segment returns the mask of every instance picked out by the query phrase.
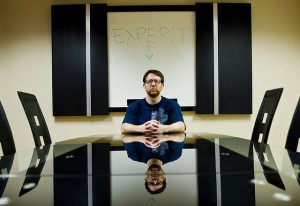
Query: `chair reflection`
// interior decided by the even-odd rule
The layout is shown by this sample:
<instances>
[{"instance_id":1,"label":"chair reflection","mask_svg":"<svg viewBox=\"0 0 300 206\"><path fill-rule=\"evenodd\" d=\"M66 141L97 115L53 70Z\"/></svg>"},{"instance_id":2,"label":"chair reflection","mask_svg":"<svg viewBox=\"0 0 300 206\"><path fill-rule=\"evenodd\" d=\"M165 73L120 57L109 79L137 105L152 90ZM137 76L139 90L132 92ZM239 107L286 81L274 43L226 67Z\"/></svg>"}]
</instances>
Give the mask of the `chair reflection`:
<instances>
[{"instance_id":1,"label":"chair reflection","mask_svg":"<svg viewBox=\"0 0 300 206\"><path fill-rule=\"evenodd\" d=\"M6 187L8 179L9 179L8 175L9 175L11 170L14 159L14 154L10 155L8 155L1 157L0 162L0 175L1 173L0 182L0 198L1 198Z\"/></svg>"},{"instance_id":2,"label":"chair reflection","mask_svg":"<svg viewBox=\"0 0 300 206\"><path fill-rule=\"evenodd\" d=\"M285 186L280 176L271 151L269 146L262 143L244 140L233 140L236 151L228 147L222 147L226 142L230 142L232 140L224 138L226 139L215 139L215 142L205 139L197 139L196 146L197 150L198 180L198 189L199 205L238 205L238 203L243 202L243 205L256 205L256 183L263 181L259 175L259 173L256 174L255 163L255 158L253 150L255 150L267 182L281 190L285 190ZM248 151L248 154L241 153L240 151ZM237 143L239 147L236 147ZM265 160L266 157L268 161Z\"/></svg>"},{"instance_id":3,"label":"chair reflection","mask_svg":"<svg viewBox=\"0 0 300 206\"><path fill-rule=\"evenodd\" d=\"M299 153L298 153L291 151L287 151L291 164L294 169L294 173L297 180L300 186L300 157Z\"/></svg>"},{"instance_id":4,"label":"chair reflection","mask_svg":"<svg viewBox=\"0 0 300 206\"><path fill-rule=\"evenodd\" d=\"M50 149L50 145L46 145L44 146L39 148L35 148L33 152L31 161L26 173L26 176L23 184L19 193L19 196L21 196L27 193L37 187L41 176L42 171L46 162L48 154Z\"/></svg>"},{"instance_id":5,"label":"chair reflection","mask_svg":"<svg viewBox=\"0 0 300 206\"><path fill-rule=\"evenodd\" d=\"M285 187L283 182L278 172L278 170L271 151L269 145L258 143L253 143L256 152L259 160L264 171L264 174L267 181L271 184L283 190L285 190Z\"/></svg>"}]
</instances>

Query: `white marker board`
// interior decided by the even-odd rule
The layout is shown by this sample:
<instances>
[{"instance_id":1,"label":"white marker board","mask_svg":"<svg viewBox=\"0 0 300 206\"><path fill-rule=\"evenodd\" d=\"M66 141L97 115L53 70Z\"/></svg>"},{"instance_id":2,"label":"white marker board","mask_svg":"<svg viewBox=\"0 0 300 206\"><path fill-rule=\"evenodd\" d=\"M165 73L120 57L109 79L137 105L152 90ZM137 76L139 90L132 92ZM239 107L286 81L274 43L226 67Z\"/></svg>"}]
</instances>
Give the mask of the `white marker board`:
<instances>
[{"instance_id":1,"label":"white marker board","mask_svg":"<svg viewBox=\"0 0 300 206\"><path fill-rule=\"evenodd\" d=\"M146 12L108 12L108 48L109 80L109 107L127 107L127 99L139 99L145 97L142 79L145 72L150 69L158 69L165 75L165 86L161 94L166 97L171 98L176 98L181 106L195 106L195 12L190 11L158 12Z\"/></svg>"}]
</instances>

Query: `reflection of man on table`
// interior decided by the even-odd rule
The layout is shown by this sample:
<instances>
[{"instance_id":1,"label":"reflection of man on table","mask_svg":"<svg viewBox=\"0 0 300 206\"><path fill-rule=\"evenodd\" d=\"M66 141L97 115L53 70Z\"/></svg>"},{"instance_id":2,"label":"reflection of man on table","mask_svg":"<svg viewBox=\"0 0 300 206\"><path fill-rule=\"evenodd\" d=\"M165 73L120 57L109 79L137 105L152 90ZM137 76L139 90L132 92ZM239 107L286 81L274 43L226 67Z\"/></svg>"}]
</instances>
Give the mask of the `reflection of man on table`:
<instances>
[{"instance_id":1,"label":"reflection of man on table","mask_svg":"<svg viewBox=\"0 0 300 206\"><path fill-rule=\"evenodd\" d=\"M165 174L162 168L164 164L177 160L182 154L182 149L184 145L185 133L169 133L171 134L148 135L137 135L123 134L122 137L125 149L127 150L128 157L135 161L147 163L148 167L146 174L145 183L145 187L149 193L154 194L161 193L166 187L166 179Z\"/></svg>"}]
</instances>

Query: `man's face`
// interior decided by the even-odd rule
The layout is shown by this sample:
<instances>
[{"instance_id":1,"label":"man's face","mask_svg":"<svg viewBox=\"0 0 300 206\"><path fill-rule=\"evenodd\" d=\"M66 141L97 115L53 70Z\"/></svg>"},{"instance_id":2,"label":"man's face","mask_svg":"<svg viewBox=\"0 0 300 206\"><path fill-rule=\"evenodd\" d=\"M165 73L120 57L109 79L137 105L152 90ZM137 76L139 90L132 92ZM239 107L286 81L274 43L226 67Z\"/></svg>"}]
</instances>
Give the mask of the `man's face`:
<instances>
[{"instance_id":1,"label":"man's face","mask_svg":"<svg viewBox=\"0 0 300 206\"><path fill-rule=\"evenodd\" d=\"M146 173L146 176L145 181L147 182L148 186L151 191L155 191L161 188L163 185L164 179L165 181L164 173L161 167L157 165L151 165L148 169Z\"/></svg>"},{"instance_id":2,"label":"man's face","mask_svg":"<svg viewBox=\"0 0 300 206\"><path fill-rule=\"evenodd\" d=\"M146 79L146 81L144 85L145 90L148 95L152 98L156 98L160 93L164 86L163 82L162 84L161 82L161 78L155 74L149 73Z\"/></svg>"}]
</instances>

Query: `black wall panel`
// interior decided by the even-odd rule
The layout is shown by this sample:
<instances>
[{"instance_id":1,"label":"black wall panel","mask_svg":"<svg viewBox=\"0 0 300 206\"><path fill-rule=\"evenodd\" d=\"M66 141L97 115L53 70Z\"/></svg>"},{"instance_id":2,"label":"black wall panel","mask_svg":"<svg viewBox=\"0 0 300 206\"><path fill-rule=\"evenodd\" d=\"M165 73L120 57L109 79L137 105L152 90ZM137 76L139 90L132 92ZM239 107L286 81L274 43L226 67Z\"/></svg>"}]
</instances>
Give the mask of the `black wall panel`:
<instances>
[{"instance_id":1,"label":"black wall panel","mask_svg":"<svg viewBox=\"0 0 300 206\"><path fill-rule=\"evenodd\" d=\"M94 115L99 115L108 114L109 112L108 75L108 60L107 25L107 4L92 4L90 7L90 24L91 55L91 113Z\"/></svg>"},{"instance_id":2,"label":"black wall panel","mask_svg":"<svg viewBox=\"0 0 300 206\"><path fill-rule=\"evenodd\" d=\"M196 66L196 113L201 114L214 114L214 52L213 29L213 3L196 3Z\"/></svg>"},{"instance_id":3,"label":"black wall panel","mask_svg":"<svg viewBox=\"0 0 300 206\"><path fill-rule=\"evenodd\" d=\"M53 63L52 68L53 94L53 116L83 116L88 115L89 106L92 115L104 115L109 113L108 94L108 65L107 32L107 4L92 4L90 7L90 54L91 72L90 83L86 81L86 61L86 5L56 5L52 6L52 59ZM87 105L87 87L91 88L91 105Z\"/></svg>"},{"instance_id":4,"label":"black wall panel","mask_svg":"<svg viewBox=\"0 0 300 206\"><path fill-rule=\"evenodd\" d=\"M252 114L252 57L251 12L251 4L243 3L244 4L230 3L217 3L217 15L214 16L213 9L213 3L197 3L196 6L196 114ZM214 50L218 50L218 65L214 65ZM214 47L214 32L216 32L218 40L217 47ZM218 68L218 78L214 80L214 67ZM217 18L218 30L214 31L214 18ZM218 111L214 111L214 101L218 102ZM218 100L214 99L214 91L218 91Z\"/></svg>"},{"instance_id":5,"label":"black wall panel","mask_svg":"<svg viewBox=\"0 0 300 206\"><path fill-rule=\"evenodd\" d=\"M52 8L52 76L53 98L53 116L62 115L86 115L86 72L85 68L86 64L85 58L86 54L85 25L85 5L53 5Z\"/></svg>"},{"instance_id":6,"label":"black wall panel","mask_svg":"<svg viewBox=\"0 0 300 206\"><path fill-rule=\"evenodd\" d=\"M252 51L251 28L251 4L238 4L218 3L218 14L219 54L219 114L252 114Z\"/></svg>"}]
</instances>

